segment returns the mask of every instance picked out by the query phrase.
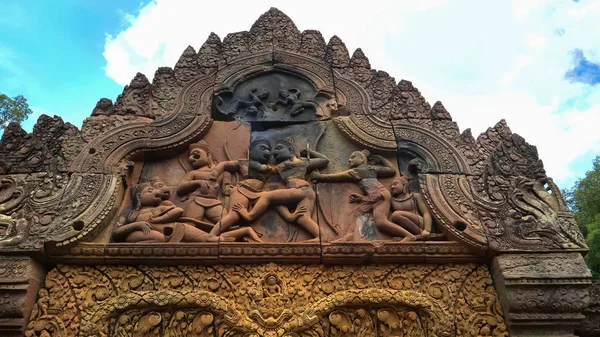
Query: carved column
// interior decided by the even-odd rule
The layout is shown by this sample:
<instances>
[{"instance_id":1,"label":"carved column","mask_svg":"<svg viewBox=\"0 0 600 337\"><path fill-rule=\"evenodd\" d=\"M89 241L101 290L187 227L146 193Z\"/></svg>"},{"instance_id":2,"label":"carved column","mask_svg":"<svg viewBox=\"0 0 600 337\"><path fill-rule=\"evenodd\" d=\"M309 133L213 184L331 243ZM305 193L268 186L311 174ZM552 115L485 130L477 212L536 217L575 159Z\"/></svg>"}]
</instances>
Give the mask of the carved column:
<instances>
[{"instance_id":1,"label":"carved column","mask_svg":"<svg viewBox=\"0 0 600 337\"><path fill-rule=\"evenodd\" d=\"M580 253L576 252L565 252L563 253L551 253L503 254L494 258L492 264L493 275L498 293L502 303L505 317L512 337L533 336L575 336L573 333L577 326L581 324L585 317L581 312L589 305L589 286L591 282L591 275Z\"/></svg>"},{"instance_id":2,"label":"carved column","mask_svg":"<svg viewBox=\"0 0 600 337\"><path fill-rule=\"evenodd\" d=\"M43 267L36 262L31 257L21 256L0 256L0 335L6 337L23 336L25 328L28 322L31 311L36 299L37 293L43 281L45 274Z\"/></svg>"}]
</instances>

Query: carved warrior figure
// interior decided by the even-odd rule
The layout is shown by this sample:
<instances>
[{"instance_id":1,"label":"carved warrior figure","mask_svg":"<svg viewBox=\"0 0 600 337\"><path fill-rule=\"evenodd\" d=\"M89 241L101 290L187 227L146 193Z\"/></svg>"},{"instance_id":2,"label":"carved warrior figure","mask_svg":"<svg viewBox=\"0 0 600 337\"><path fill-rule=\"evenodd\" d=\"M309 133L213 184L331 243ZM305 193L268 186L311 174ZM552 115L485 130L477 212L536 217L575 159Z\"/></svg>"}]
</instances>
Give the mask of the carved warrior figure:
<instances>
[{"instance_id":1,"label":"carved warrior figure","mask_svg":"<svg viewBox=\"0 0 600 337\"><path fill-rule=\"evenodd\" d=\"M238 213L245 221L253 221L266 212L272 204L278 212L287 222L295 223L312 235L316 241L319 237L319 229L317 223L311 218L315 207L316 196L307 179L308 174L314 170L325 168L329 162L328 158L318 152L310 150L303 150L300 157L296 156L293 142L291 138L277 140L272 154L276 164L273 168L279 174L280 178L287 184L287 188L283 189L261 192L251 211L242 203L234 204L232 210ZM289 207L295 207L294 212L290 212Z\"/></svg>"},{"instance_id":2,"label":"carved warrior figure","mask_svg":"<svg viewBox=\"0 0 600 337\"><path fill-rule=\"evenodd\" d=\"M349 170L329 174L313 173L312 178L315 181L334 182L356 182L366 195L352 193L349 197L350 203L360 203L357 211L362 214L371 212L373 216L373 220L376 226L380 231L385 232L395 237L403 237L402 241L413 241L417 239L411 232L388 219L388 215L390 211L392 197L389 191L378 180L378 178L387 177L392 177L396 175L396 170L390 161L378 155L371 155L368 150L354 151L349 158ZM341 241L349 240L354 234L350 231Z\"/></svg>"},{"instance_id":3,"label":"carved warrior figure","mask_svg":"<svg viewBox=\"0 0 600 337\"><path fill-rule=\"evenodd\" d=\"M193 169L186 174L177 187L177 194L184 197L189 197L185 207L185 213L187 217L193 218L199 221L208 221L213 224L221 220L224 212L224 208L222 203L219 199L219 193L222 185L231 184L230 175L225 173L225 171L240 171L240 165L238 161L230 161L215 163L211 151L206 142L200 141L189 146L189 156L188 161Z\"/></svg>"},{"instance_id":4,"label":"carved warrior figure","mask_svg":"<svg viewBox=\"0 0 600 337\"><path fill-rule=\"evenodd\" d=\"M309 100L300 100L301 92L298 88L292 88L286 91L281 90L279 94L281 98L274 103L272 107L275 111L279 110L280 106L286 108L285 113L289 113L289 115L293 117L298 115L304 112L308 109L316 111L318 117L322 117L322 112L319 112L320 108L319 104L313 101Z\"/></svg>"},{"instance_id":5,"label":"carved warrior figure","mask_svg":"<svg viewBox=\"0 0 600 337\"><path fill-rule=\"evenodd\" d=\"M259 197L263 187L264 182L268 177L268 175L271 170L268 164L271 158L271 145L269 141L260 137L251 142L249 155L250 159L248 163L248 170L249 178L241 181L232 188L229 205L240 205L247 209L250 208ZM233 211L230 206L227 213L214 227L211 231L211 235L218 235L229 230L229 228L237 224L242 219L238 213Z\"/></svg>"},{"instance_id":6,"label":"carved warrior figure","mask_svg":"<svg viewBox=\"0 0 600 337\"><path fill-rule=\"evenodd\" d=\"M159 188L160 182L138 184L134 192L132 203L134 210L120 219L119 223L112 234L115 241L138 242L150 243L157 242L202 242L222 240L229 241L234 241L238 239L243 239L247 241L260 241L256 233L250 228L244 228L229 232L219 237L212 236L190 224L182 222L183 209L174 205L169 199L164 189Z\"/></svg>"}]
</instances>

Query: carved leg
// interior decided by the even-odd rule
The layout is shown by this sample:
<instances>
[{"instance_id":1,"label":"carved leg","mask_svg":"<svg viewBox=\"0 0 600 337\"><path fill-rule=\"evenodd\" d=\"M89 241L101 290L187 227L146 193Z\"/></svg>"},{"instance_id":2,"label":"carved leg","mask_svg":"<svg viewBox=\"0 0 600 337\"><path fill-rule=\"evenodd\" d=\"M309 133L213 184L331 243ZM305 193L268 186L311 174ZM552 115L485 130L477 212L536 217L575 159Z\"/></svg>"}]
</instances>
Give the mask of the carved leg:
<instances>
[{"instance_id":1,"label":"carved leg","mask_svg":"<svg viewBox=\"0 0 600 337\"><path fill-rule=\"evenodd\" d=\"M402 211L394 211L391 216L391 221L399 225L405 229L416 235L420 234L424 230L416 224L422 219L420 216L413 213Z\"/></svg>"},{"instance_id":2,"label":"carved leg","mask_svg":"<svg viewBox=\"0 0 600 337\"><path fill-rule=\"evenodd\" d=\"M391 235L395 237L403 237L402 242L409 241L415 241L416 237L408 231L400 226L388 220L389 203L383 202L375 207L373 211L373 220L375 224L378 229Z\"/></svg>"}]
</instances>

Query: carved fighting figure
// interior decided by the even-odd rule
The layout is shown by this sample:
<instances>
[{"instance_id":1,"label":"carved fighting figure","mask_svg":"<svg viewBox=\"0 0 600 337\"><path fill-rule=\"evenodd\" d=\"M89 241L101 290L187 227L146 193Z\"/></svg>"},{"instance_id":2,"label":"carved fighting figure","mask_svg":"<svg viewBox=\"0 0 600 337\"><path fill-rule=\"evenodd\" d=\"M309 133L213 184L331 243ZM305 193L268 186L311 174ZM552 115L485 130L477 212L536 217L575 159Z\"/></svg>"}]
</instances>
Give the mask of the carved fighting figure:
<instances>
[{"instance_id":1,"label":"carved fighting figure","mask_svg":"<svg viewBox=\"0 0 600 337\"><path fill-rule=\"evenodd\" d=\"M349 158L349 163L350 169L335 173L328 174L312 173L312 179L316 181L333 182L356 182L363 191L364 195L353 193L349 196L350 203L359 203L358 212L362 214L371 212L373 216L373 220L378 229L395 237L403 237L403 241L413 241L417 239L412 233L388 219L392 198L390 192L379 182L377 178L392 177L397 173L391 162L380 156L376 155L371 155L368 150L354 151ZM344 241L349 240L354 233L349 232L345 237L340 240Z\"/></svg>"},{"instance_id":2,"label":"carved fighting figure","mask_svg":"<svg viewBox=\"0 0 600 337\"><path fill-rule=\"evenodd\" d=\"M399 176L394 179L391 185L391 194L392 198L391 203L392 213L390 217L391 221L414 234L419 238L427 238L431 232L432 218L423 198L419 193L411 193L409 187L409 180L404 176Z\"/></svg>"},{"instance_id":3,"label":"carved fighting figure","mask_svg":"<svg viewBox=\"0 0 600 337\"><path fill-rule=\"evenodd\" d=\"M164 188L160 188L161 181L140 183L136 188L132 199L133 211L120 218L119 223L112 233L114 241L153 243L151 242L202 242L222 240L227 241L241 240L259 242L260 239L251 227L243 228L228 232L220 237L212 236L190 224L182 222L184 212L182 208L176 206L169 200Z\"/></svg>"},{"instance_id":4,"label":"carved fighting figure","mask_svg":"<svg viewBox=\"0 0 600 337\"><path fill-rule=\"evenodd\" d=\"M219 198L220 189L222 185L230 185L230 175L224 174L226 170L229 171L240 171L240 161L228 161L215 163L210 149L204 140L189 146L189 156L188 160L193 170L187 173L177 187L177 194L184 197L189 196L185 209L186 216L193 218L199 221L208 221L213 224L221 220L225 210L222 203Z\"/></svg>"},{"instance_id":5,"label":"carved fighting figure","mask_svg":"<svg viewBox=\"0 0 600 337\"><path fill-rule=\"evenodd\" d=\"M221 97L217 96L218 100L216 107L218 111L227 116L231 117L237 115L237 114L257 116L264 115L267 109L271 109L263 102L269 97L270 93L266 91L259 92L255 87L249 94L249 101L239 100L237 99L232 101L225 107L223 107L224 102Z\"/></svg>"},{"instance_id":6,"label":"carved fighting figure","mask_svg":"<svg viewBox=\"0 0 600 337\"><path fill-rule=\"evenodd\" d=\"M298 115L302 113L308 109L316 111L319 107L318 103L308 100L300 100L301 92L298 88L291 88L286 91L282 90L280 91L279 96L282 97L273 104L273 109L277 111L279 107L286 107L286 113L288 113L293 117Z\"/></svg>"},{"instance_id":7,"label":"carved fighting figure","mask_svg":"<svg viewBox=\"0 0 600 337\"><path fill-rule=\"evenodd\" d=\"M328 158L318 152L310 150L303 150L300 157L296 156L293 142L291 138L277 140L272 154L276 164L274 168L279 174L280 178L287 184L287 189L282 189L262 192L251 211L242 204L234 204L232 210L239 213L241 217L247 221L253 221L269 209L273 204L278 213L288 222L295 223L312 235L317 241L319 237L319 229L317 223L311 218L314 210L316 197L315 193L312 189L309 182L305 180L311 171L324 168L329 164ZM294 212L290 211L289 207L295 207Z\"/></svg>"},{"instance_id":8,"label":"carved fighting figure","mask_svg":"<svg viewBox=\"0 0 600 337\"><path fill-rule=\"evenodd\" d=\"M257 138L251 142L250 147L248 166L248 179L243 180L234 186L230 195L230 206L227 213L215 226L209 234L216 235L227 231L241 220L239 213L231 210L233 205L239 205L236 207L242 207L249 209L259 197L262 191L263 185L272 170L268 165L271 158L271 145L268 140L261 138Z\"/></svg>"}]
</instances>

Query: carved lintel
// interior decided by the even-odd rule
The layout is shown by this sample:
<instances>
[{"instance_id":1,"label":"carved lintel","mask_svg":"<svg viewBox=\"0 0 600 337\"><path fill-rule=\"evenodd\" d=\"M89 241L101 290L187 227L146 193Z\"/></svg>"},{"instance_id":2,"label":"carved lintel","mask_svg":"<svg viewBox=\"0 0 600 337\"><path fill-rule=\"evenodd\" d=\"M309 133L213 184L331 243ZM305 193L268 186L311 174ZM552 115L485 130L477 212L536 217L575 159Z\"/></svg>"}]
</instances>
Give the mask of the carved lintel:
<instances>
[{"instance_id":1,"label":"carved lintel","mask_svg":"<svg viewBox=\"0 0 600 337\"><path fill-rule=\"evenodd\" d=\"M574 336L573 331L586 317L581 313L589 304L589 296L588 289L591 282L591 275L580 253L574 253L526 254L506 254L495 257L492 264L493 275L503 308L510 332L512 337L527 336Z\"/></svg>"},{"instance_id":2,"label":"carved lintel","mask_svg":"<svg viewBox=\"0 0 600 337\"><path fill-rule=\"evenodd\" d=\"M43 268L30 257L18 256L2 256L0 259L0 335L9 337L23 336L25 326L27 325L28 319L36 299L37 292L43 281L44 273Z\"/></svg>"}]
</instances>

